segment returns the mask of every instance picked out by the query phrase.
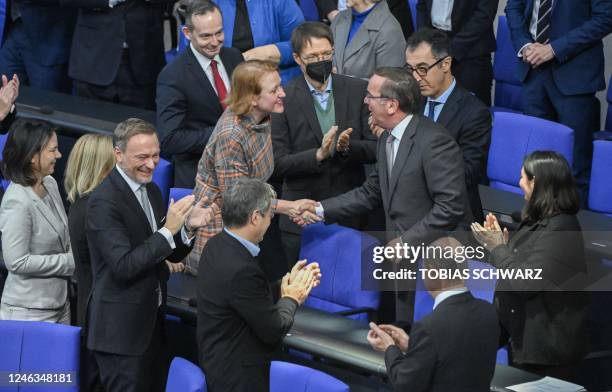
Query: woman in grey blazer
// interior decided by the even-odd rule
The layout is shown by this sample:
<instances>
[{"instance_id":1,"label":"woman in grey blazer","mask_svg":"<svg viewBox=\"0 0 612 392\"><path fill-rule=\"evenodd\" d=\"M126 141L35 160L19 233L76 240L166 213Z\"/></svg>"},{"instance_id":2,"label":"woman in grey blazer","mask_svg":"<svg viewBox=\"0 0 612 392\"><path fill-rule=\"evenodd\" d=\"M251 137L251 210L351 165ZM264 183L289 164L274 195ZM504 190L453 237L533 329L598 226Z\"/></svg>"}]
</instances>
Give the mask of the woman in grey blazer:
<instances>
[{"instance_id":1,"label":"woman in grey blazer","mask_svg":"<svg viewBox=\"0 0 612 392\"><path fill-rule=\"evenodd\" d=\"M400 67L405 64L405 55L406 45L401 26L390 11L386 1L382 0L347 0L347 9L340 12L334 20L331 26L335 43L334 62L337 73L366 79L370 78L376 69L383 66Z\"/></svg>"},{"instance_id":2,"label":"woman in grey blazer","mask_svg":"<svg viewBox=\"0 0 612 392\"><path fill-rule=\"evenodd\" d=\"M0 307L0 319L44 321L70 324L70 310L68 298L68 281L75 269L68 232L67 219L56 181L51 176L57 159L62 158L58 149L57 136L49 123L32 120L18 120L9 134L3 153L2 170L5 177L11 181L0 206L0 230L2 234L2 250L5 264L9 272L2 295Z\"/></svg>"}]
</instances>

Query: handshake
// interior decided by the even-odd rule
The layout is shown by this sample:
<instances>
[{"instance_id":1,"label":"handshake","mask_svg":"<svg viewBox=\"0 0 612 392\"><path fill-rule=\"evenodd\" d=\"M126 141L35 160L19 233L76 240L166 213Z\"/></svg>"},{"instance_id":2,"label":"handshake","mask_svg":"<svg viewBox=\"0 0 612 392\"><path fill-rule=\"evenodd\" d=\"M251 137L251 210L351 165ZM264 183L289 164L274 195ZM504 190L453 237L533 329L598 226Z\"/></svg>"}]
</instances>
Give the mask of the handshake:
<instances>
[{"instance_id":1,"label":"handshake","mask_svg":"<svg viewBox=\"0 0 612 392\"><path fill-rule=\"evenodd\" d=\"M320 203L316 201L308 199L301 199L294 201L286 201L280 200L277 209L282 213L289 216L292 221L302 227L304 226L322 221L323 217L316 215L316 207L320 205Z\"/></svg>"}]
</instances>

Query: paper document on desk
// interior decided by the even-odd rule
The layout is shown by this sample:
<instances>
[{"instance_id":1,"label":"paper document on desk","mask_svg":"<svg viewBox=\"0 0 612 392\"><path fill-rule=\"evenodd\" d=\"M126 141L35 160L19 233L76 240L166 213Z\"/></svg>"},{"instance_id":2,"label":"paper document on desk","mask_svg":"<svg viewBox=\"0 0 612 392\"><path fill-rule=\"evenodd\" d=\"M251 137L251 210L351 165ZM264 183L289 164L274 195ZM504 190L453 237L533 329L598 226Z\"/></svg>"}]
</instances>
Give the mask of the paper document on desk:
<instances>
[{"instance_id":1,"label":"paper document on desk","mask_svg":"<svg viewBox=\"0 0 612 392\"><path fill-rule=\"evenodd\" d=\"M517 392L579 392L586 391L586 389L579 385L550 377L545 377L537 381L529 382L506 387L506 389Z\"/></svg>"}]
</instances>

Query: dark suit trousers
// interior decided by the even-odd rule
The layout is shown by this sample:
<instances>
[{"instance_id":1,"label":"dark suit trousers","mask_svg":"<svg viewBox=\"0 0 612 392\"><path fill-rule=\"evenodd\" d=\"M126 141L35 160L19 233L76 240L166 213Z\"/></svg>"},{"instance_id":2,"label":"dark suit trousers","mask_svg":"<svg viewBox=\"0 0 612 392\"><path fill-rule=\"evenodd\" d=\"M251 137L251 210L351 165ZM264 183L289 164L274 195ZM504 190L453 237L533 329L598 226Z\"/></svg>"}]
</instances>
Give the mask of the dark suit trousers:
<instances>
[{"instance_id":1,"label":"dark suit trousers","mask_svg":"<svg viewBox=\"0 0 612 392\"><path fill-rule=\"evenodd\" d=\"M12 22L0 51L0 75L4 74L10 79L13 74L17 74L22 84L41 89L69 93L71 89L71 82L68 76L68 64L44 65L41 59L35 57L32 51L30 40L20 19L15 22Z\"/></svg>"},{"instance_id":2,"label":"dark suit trousers","mask_svg":"<svg viewBox=\"0 0 612 392\"><path fill-rule=\"evenodd\" d=\"M291 270L296 263L298 261L301 247L301 235L281 230L281 238L287 261L289 270Z\"/></svg>"},{"instance_id":3,"label":"dark suit trousers","mask_svg":"<svg viewBox=\"0 0 612 392\"><path fill-rule=\"evenodd\" d=\"M532 69L523 83L522 96L525 114L542 118L557 122L567 126L574 130L573 172L578 181L578 185L584 190L588 185L591 164L593 132L599 130L600 105L594 93L581 95L565 95L561 93L554 82L550 66L543 64L542 68Z\"/></svg>"},{"instance_id":4,"label":"dark suit trousers","mask_svg":"<svg viewBox=\"0 0 612 392\"><path fill-rule=\"evenodd\" d=\"M490 55L466 58L459 61L453 58L452 69L453 75L461 85L469 91L475 94L487 106L491 106L491 94L493 75L493 69Z\"/></svg>"},{"instance_id":5,"label":"dark suit trousers","mask_svg":"<svg viewBox=\"0 0 612 392\"><path fill-rule=\"evenodd\" d=\"M146 350L142 355L134 356L123 355L94 351L95 357L98 364L103 387L106 392L164 392L169 367L168 352L164 332L164 317L162 312L158 311L158 315L152 338Z\"/></svg>"},{"instance_id":6,"label":"dark suit trousers","mask_svg":"<svg viewBox=\"0 0 612 392\"><path fill-rule=\"evenodd\" d=\"M114 80L110 85L102 86L91 84L83 81L75 80L74 83L76 95L110 102L120 104L137 107L149 110L154 110L155 106L155 84L145 85L141 85L137 83L129 60L129 49L124 49L120 65Z\"/></svg>"}]
</instances>

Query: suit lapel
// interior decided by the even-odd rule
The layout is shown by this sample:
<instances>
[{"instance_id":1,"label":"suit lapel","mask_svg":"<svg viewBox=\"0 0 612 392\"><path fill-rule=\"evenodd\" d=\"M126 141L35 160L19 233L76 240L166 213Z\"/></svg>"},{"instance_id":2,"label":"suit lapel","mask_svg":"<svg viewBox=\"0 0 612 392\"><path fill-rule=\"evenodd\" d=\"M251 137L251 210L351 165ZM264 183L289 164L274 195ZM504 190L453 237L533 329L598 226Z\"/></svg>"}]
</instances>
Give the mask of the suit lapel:
<instances>
[{"instance_id":1,"label":"suit lapel","mask_svg":"<svg viewBox=\"0 0 612 392\"><path fill-rule=\"evenodd\" d=\"M65 221L59 208L64 208L60 201L58 206L58 202L49 191L48 194L54 207L57 211L57 214L50 209L47 205L34 191L30 186L26 188L29 193L34 204L40 213L56 233L60 239L62 247L65 249L66 231L67 224ZM47 182L45 186L47 190L50 189ZM46 182L43 178L43 183ZM59 218L56 216L59 215Z\"/></svg>"},{"instance_id":2,"label":"suit lapel","mask_svg":"<svg viewBox=\"0 0 612 392\"><path fill-rule=\"evenodd\" d=\"M336 44L334 49L336 54L337 60L336 65L340 72L344 63L345 55L345 47L344 43L346 43L348 39L348 34L350 29L351 21L351 15L349 10L344 14L338 16L349 20L343 23L338 20L337 29L335 40Z\"/></svg>"},{"instance_id":3,"label":"suit lapel","mask_svg":"<svg viewBox=\"0 0 612 392\"><path fill-rule=\"evenodd\" d=\"M378 147L379 148L377 156L377 164L379 168L379 180L381 184L381 192L384 200L388 200L387 199L389 192L389 184L387 158L386 150L386 146L387 140L389 136L389 132L385 131L381 137Z\"/></svg>"},{"instance_id":4,"label":"suit lapel","mask_svg":"<svg viewBox=\"0 0 612 392\"><path fill-rule=\"evenodd\" d=\"M138 216L141 221L141 225L145 227L147 235L151 235L153 232L150 226L150 224L140 203L137 199L135 194L132 190L128 184L123 178L115 167L111 172L110 177L122 196L122 201L128 205L129 209L133 211Z\"/></svg>"},{"instance_id":5,"label":"suit lapel","mask_svg":"<svg viewBox=\"0 0 612 392\"><path fill-rule=\"evenodd\" d=\"M462 96L459 86L456 84L454 89L444 104L436 122L442 125L448 129L449 124L459 109Z\"/></svg>"},{"instance_id":6,"label":"suit lapel","mask_svg":"<svg viewBox=\"0 0 612 392\"><path fill-rule=\"evenodd\" d=\"M364 46L369 43L369 32L368 34L369 27L368 20L371 15L370 13L357 32L348 44L345 49L344 56L345 61L349 59L352 55L356 53ZM372 9L372 14L374 11Z\"/></svg>"},{"instance_id":7,"label":"suit lapel","mask_svg":"<svg viewBox=\"0 0 612 392\"><path fill-rule=\"evenodd\" d=\"M321 128L315 112L314 103L307 84L303 76L302 76L296 84L295 95L296 93L296 99L299 105L298 107L302 109L306 118L311 131L319 144L322 142L323 135L323 131Z\"/></svg>"},{"instance_id":8,"label":"suit lapel","mask_svg":"<svg viewBox=\"0 0 612 392\"><path fill-rule=\"evenodd\" d=\"M233 73L234 68L238 65L231 61L227 55L227 51L226 48L222 48L219 55L230 80L231 82L231 76Z\"/></svg>"},{"instance_id":9,"label":"suit lapel","mask_svg":"<svg viewBox=\"0 0 612 392\"><path fill-rule=\"evenodd\" d=\"M399 176L404 166L414 144L414 138L419 120L419 115L413 115L413 117L406 128L401 140L398 152L397 152L393 167L392 169L391 178L389 182L389 201L390 201L398 181Z\"/></svg>"},{"instance_id":10,"label":"suit lapel","mask_svg":"<svg viewBox=\"0 0 612 392\"><path fill-rule=\"evenodd\" d=\"M185 50L187 54L186 64L188 69L199 82L203 89L204 89L202 95L208 97L217 97L217 94L205 73L200 64L197 60L190 47L188 46ZM218 116L223 112L220 102L217 98L213 104L217 110L218 107Z\"/></svg>"},{"instance_id":11,"label":"suit lapel","mask_svg":"<svg viewBox=\"0 0 612 392\"><path fill-rule=\"evenodd\" d=\"M336 78L332 75L332 93L334 101L335 117L336 123L339 127L338 134L344 130L344 129L340 127L345 127L349 119L345 117L348 111L348 106L349 92L346 87L342 79ZM355 132L358 130L352 130Z\"/></svg>"},{"instance_id":12,"label":"suit lapel","mask_svg":"<svg viewBox=\"0 0 612 392\"><path fill-rule=\"evenodd\" d=\"M152 181L146 185L148 198L152 208L154 215L155 222L158 229L162 227L165 222L164 208L162 204L162 200L158 197L160 192L156 188L155 190L156 186Z\"/></svg>"}]
</instances>

